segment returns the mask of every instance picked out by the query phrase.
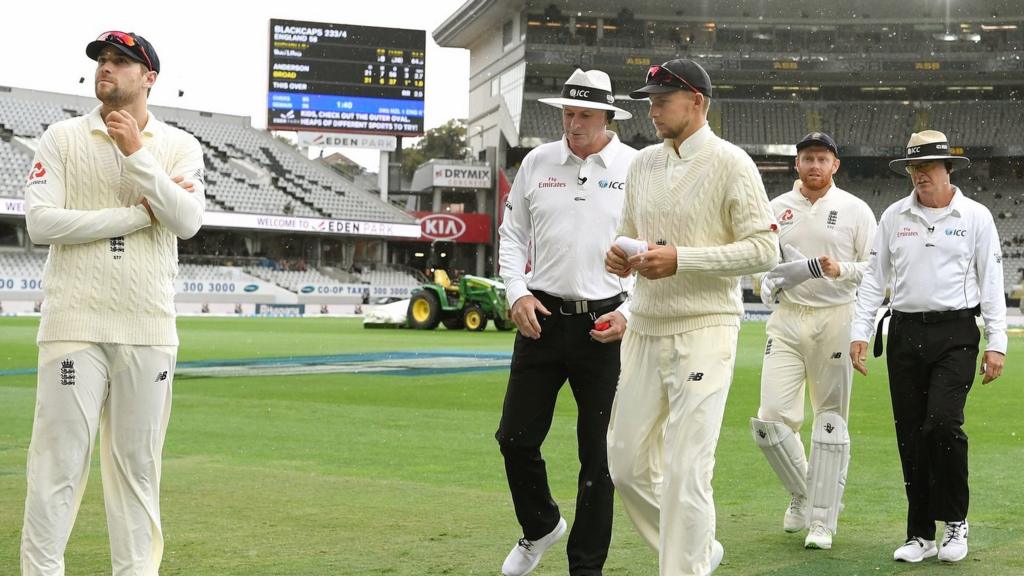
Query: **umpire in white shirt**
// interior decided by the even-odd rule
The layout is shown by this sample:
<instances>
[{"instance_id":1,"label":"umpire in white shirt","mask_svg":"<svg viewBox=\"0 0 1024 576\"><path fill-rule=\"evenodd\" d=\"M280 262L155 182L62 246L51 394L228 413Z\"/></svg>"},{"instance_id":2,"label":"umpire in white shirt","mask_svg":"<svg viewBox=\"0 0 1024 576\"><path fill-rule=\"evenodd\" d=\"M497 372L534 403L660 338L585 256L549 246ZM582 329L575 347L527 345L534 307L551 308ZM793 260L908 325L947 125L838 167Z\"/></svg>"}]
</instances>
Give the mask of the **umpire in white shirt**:
<instances>
[{"instance_id":1,"label":"umpire in white shirt","mask_svg":"<svg viewBox=\"0 0 1024 576\"><path fill-rule=\"evenodd\" d=\"M508 198L500 234L499 259L513 320L518 327L504 407L496 437L504 457L508 482L523 535L502 566L504 576L520 576L534 570L544 551L562 536L567 526L550 494L545 466L540 449L550 427L559 390L567 378L578 406L577 436L580 465L575 518L567 547L570 576L601 575L612 534L613 487L607 467L606 432L620 368L619 344L628 316L626 300L633 279L622 279L605 271L604 254L612 243L621 218L626 175L635 150L621 143L606 125L611 121L631 118L630 113L615 106L609 77L603 71L574 71L558 97L539 100L562 110L563 139L536 147L524 158Z\"/></svg>"},{"instance_id":2,"label":"umpire in white shirt","mask_svg":"<svg viewBox=\"0 0 1024 576\"><path fill-rule=\"evenodd\" d=\"M830 549L837 525L849 459L850 441L847 429L853 369L846 358L857 287L865 270L876 227L875 215L864 201L836 186L832 176L839 170L838 146L829 134L813 131L797 143L796 167L800 177L793 188L770 202L779 226L779 241L787 261L762 277L760 294L767 305L776 307L769 320L761 376L761 401L757 417L751 419L754 439L792 497L782 525L788 533L809 529L804 545L808 548ZM799 432L804 420L804 391L806 387L814 414L809 461L806 457Z\"/></svg>"},{"instance_id":3,"label":"umpire in white shirt","mask_svg":"<svg viewBox=\"0 0 1024 576\"><path fill-rule=\"evenodd\" d=\"M849 355L855 369L866 375L866 347L887 288L891 289L891 320L889 329L887 363L896 432L908 503L906 542L894 551L894 560L915 562L938 555L940 561L955 562L967 556L968 521L968 441L962 428L966 400L974 379L980 337L975 317L983 316L987 343L980 369L984 385L1001 376L1007 343L1001 248L993 218L986 207L964 196L950 181L950 173L971 163L966 157L951 155L946 136L932 129L911 135L904 158L891 161L891 169L911 175L914 193L890 206L882 215L871 256L859 293ZM935 543L936 521L945 522L945 533L938 548ZM881 355L881 320L875 338L875 356Z\"/></svg>"}]
</instances>

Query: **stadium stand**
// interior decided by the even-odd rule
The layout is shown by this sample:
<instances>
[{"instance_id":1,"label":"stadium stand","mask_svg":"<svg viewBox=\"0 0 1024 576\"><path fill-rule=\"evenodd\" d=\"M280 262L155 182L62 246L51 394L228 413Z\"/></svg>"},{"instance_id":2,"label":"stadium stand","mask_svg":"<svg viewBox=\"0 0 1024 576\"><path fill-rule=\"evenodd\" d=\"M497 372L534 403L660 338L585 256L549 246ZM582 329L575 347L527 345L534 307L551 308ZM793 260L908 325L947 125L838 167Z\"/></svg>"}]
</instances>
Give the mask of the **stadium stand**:
<instances>
[{"instance_id":1,"label":"stadium stand","mask_svg":"<svg viewBox=\"0 0 1024 576\"><path fill-rule=\"evenodd\" d=\"M1015 101L950 102L945 101L909 103L898 101L851 101L839 102L715 99L708 119L721 136L739 145L783 145L795 143L806 133L818 130L833 131L844 145L893 148L903 146L908 134L922 126L941 127L949 135L962 136L961 146L1020 145L1018 134L1024 133L1024 103ZM525 96L521 133L524 140L544 142L561 137L559 110L535 101L550 94L534 94ZM654 142L656 138L647 115L649 106L646 101L620 100L615 104L633 113L633 119L615 122L622 141L642 146Z\"/></svg>"},{"instance_id":2,"label":"stadium stand","mask_svg":"<svg viewBox=\"0 0 1024 576\"><path fill-rule=\"evenodd\" d=\"M414 218L399 208L380 200L376 193L365 187L365 178L347 177L317 162L308 160L290 145L275 139L267 132L251 128L246 117L210 113L153 106L151 110L159 119L194 134L204 147L208 183L207 196L209 210L218 211L275 214L413 224ZM12 144L15 138L31 140L39 137L51 123L87 113L96 103L90 98L23 90L0 91L0 177L0 197L23 197L22 185L32 157L28 150L20 150Z\"/></svg>"},{"instance_id":3,"label":"stadium stand","mask_svg":"<svg viewBox=\"0 0 1024 576\"><path fill-rule=\"evenodd\" d=\"M46 259L47 252L38 250L28 251L21 250L13 251L0 251L0 276L35 279L41 279Z\"/></svg>"},{"instance_id":4,"label":"stadium stand","mask_svg":"<svg viewBox=\"0 0 1024 576\"><path fill-rule=\"evenodd\" d=\"M275 284L292 292L298 292L303 286L311 284L329 286L339 285L343 283L314 269L302 270L279 270L263 267L246 268L246 272L254 276Z\"/></svg>"},{"instance_id":5,"label":"stadium stand","mask_svg":"<svg viewBox=\"0 0 1024 576\"><path fill-rule=\"evenodd\" d=\"M252 275L246 274L241 268L232 266L222 266L182 263L179 267L178 279L200 281L200 282L215 281L251 282L256 279Z\"/></svg>"},{"instance_id":6,"label":"stadium stand","mask_svg":"<svg viewBox=\"0 0 1024 576\"><path fill-rule=\"evenodd\" d=\"M407 286L416 286L422 283L424 279L420 279L406 271L388 268L383 269L363 270L360 275L364 282L374 285Z\"/></svg>"}]
</instances>

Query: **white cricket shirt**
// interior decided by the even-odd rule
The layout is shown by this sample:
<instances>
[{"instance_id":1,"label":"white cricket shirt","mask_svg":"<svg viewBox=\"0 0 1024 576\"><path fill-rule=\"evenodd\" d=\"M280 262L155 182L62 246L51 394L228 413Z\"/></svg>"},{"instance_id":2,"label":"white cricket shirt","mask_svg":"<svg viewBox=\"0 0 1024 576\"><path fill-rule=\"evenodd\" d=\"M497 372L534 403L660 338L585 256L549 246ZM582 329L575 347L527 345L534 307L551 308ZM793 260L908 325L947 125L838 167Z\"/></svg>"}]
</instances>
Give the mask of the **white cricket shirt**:
<instances>
[{"instance_id":1,"label":"white cricket shirt","mask_svg":"<svg viewBox=\"0 0 1024 576\"><path fill-rule=\"evenodd\" d=\"M509 306L532 290L539 290L567 300L597 300L609 298L632 288L633 278L622 279L605 271L605 254L613 243L621 218L627 172L636 150L622 143L614 133L608 131L611 141L599 152L581 160L572 152L565 139L538 146L524 158L507 199L503 222L499 229L499 252L500 274L505 282ZM528 260L532 271L525 272ZM624 306L619 310L628 315Z\"/></svg>"},{"instance_id":2,"label":"white cricket shirt","mask_svg":"<svg viewBox=\"0 0 1024 576\"><path fill-rule=\"evenodd\" d=\"M826 194L812 204L798 189L798 179L793 189L773 199L770 204L779 226L779 243L786 258L785 247L790 244L807 258L826 256L841 263L839 278L812 278L794 287L780 292L779 302L815 307L828 307L847 304L856 300L856 291L868 262L869 253L877 226L873 212L864 201L832 184Z\"/></svg>"},{"instance_id":3,"label":"white cricket shirt","mask_svg":"<svg viewBox=\"0 0 1024 576\"><path fill-rule=\"evenodd\" d=\"M891 288L892 309L903 312L942 311L968 309L980 304L988 350L1005 353L1007 347L1005 298L1003 290L1002 251L996 227L990 211L983 205L966 197L954 186L954 197L942 214L929 220L914 192L889 207L882 215L868 265L858 294L857 309L851 337L851 341L868 341L875 330L875 315L884 298L886 287Z\"/></svg>"}]
</instances>

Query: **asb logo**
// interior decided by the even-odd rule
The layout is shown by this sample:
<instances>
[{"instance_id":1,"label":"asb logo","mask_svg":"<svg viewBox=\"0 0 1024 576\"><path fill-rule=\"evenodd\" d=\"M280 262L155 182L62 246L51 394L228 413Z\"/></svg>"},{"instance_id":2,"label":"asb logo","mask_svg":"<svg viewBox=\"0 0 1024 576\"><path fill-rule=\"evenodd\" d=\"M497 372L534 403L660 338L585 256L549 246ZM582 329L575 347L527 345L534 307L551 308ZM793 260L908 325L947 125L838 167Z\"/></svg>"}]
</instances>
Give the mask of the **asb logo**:
<instances>
[{"instance_id":1,"label":"asb logo","mask_svg":"<svg viewBox=\"0 0 1024 576\"><path fill-rule=\"evenodd\" d=\"M624 182L610 181L603 179L598 182L600 188L609 188L613 189L620 190L624 189Z\"/></svg>"},{"instance_id":2,"label":"asb logo","mask_svg":"<svg viewBox=\"0 0 1024 576\"><path fill-rule=\"evenodd\" d=\"M947 236L966 237L966 229L957 229L947 228L945 231L945 235Z\"/></svg>"},{"instance_id":3,"label":"asb logo","mask_svg":"<svg viewBox=\"0 0 1024 576\"><path fill-rule=\"evenodd\" d=\"M462 236L466 230L466 224L458 218L450 215L442 214L434 214L423 217L420 221L422 234L425 238L433 240L454 240Z\"/></svg>"}]
</instances>

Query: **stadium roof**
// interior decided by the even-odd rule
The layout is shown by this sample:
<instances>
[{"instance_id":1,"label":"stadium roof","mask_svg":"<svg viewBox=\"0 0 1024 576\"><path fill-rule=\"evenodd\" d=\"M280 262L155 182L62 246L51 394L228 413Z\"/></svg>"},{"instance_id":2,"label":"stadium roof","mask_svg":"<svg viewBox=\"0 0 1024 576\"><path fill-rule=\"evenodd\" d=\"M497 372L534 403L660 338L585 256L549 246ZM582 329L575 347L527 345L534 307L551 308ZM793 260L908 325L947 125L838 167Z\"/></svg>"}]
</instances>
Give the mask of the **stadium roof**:
<instances>
[{"instance_id":1,"label":"stadium roof","mask_svg":"<svg viewBox=\"0 0 1024 576\"><path fill-rule=\"evenodd\" d=\"M897 3L890 0L859 0L855 2L810 3L796 0L779 0L752 2L741 0L702 1L698 2L679 0L634 0L625 9L622 0L468 0L433 32L434 39L441 46L466 47L486 31L492 30L526 7L533 13L554 9L565 15L574 14L584 17L615 17L625 10L631 10L635 19L674 20L680 22L700 22L768 24L779 23L818 25L889 23L947 23L947 9L949 23L1013 22L1024 20L1024 3L1017 0L903 0Z\"/></svg>"}]
</instances>

